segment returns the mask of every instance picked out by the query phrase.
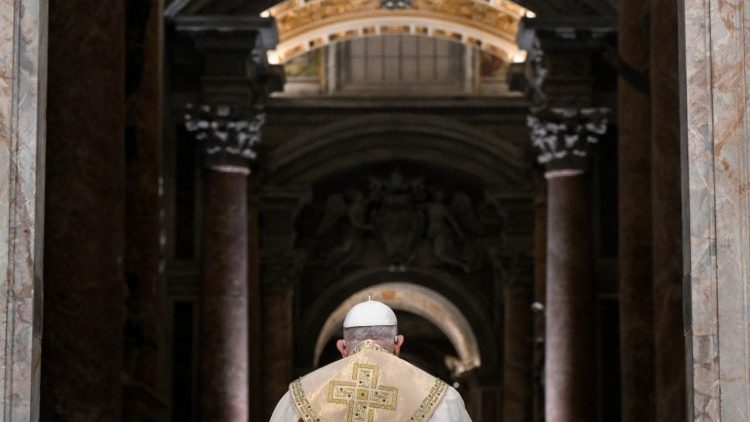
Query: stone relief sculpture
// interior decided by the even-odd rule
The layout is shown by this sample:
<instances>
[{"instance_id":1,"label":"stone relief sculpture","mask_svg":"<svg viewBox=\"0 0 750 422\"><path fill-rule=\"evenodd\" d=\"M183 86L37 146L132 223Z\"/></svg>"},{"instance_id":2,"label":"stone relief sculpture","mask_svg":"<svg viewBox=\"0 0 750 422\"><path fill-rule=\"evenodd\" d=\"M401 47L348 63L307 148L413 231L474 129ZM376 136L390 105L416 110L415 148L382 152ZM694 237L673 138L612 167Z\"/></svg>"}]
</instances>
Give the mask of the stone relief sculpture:
<instances>
[{"instance_id":1,"label":"stone relief sculpture","mask_svg":"<svg viewBox=\"0 0 750 422\"><path fill-rule=\"evenodd\" d=\"M477 215L469 195L463 192L455 192L448 196L442 190L426 188L423 177L407 181L397 169L386 178L370 177L366 193L352 189L346 195L339 193L332 194L325 200L324 212L315 234L321 236L333 232L334 227L339 227L336 245L324 255L339 273L362 257L368 242L377 244L377 253L387 264L397 269L412 265L419 254L459 269L467 273L472 271L472 262L478 262L479 248L474 247L467 233L474 234L483 232L482 224Z\"/></svg>"},{"instance_id":2,"label":"stone relief sculpture","mask_svg":"<svg viewBox=\"0 0 750 422\"><path fill-rule=\"evenodd\" d=\"M465 235L450 210L444 203L444 195L442 191L435 191L433 194L433 200L427 206L427 212L429 221L428 230L428 237L432 240L434 251L434 255L442 262L462 268L466 273L470 272L470 266L455 256L454 235L464 239Z\"/></svg>"},{"instance_id":3,"label":"stone relief sculpture","mask_svg":"<svg viewBox=\"0 0 750 422\"><path fill-rule=\"evenodd\" d=\"M341 220L346 217L347 221L343 234L340 240L340 244L330 251L327 256L335 265L336 270L340 272L360 255L362 250L362 238L364 234L372 230L372 226L367 223L367 210L368 202L360 191L355 190L351 195L352 201L348 203L342 194L332 194L326 202L324 217L316 231L316 235L321 235L328 231Z\"/></svg>"},{"instance_id":4,"label":"stone relief sculpture","mask_svg":"<svg viewBox=\"0 0 750 422\"><path fill-rule=\"evenodd\" d=\"M415 205L426 197L422 178L407 182L399 171L394 171L387 181L370 176L370 199L373 203L373 210L372 219L376 228L376 235L383 245L390 264L399 267L411 264L414 259L413 251L416 243L424 229L425 217Z\"/></svg>"}]
</instances>

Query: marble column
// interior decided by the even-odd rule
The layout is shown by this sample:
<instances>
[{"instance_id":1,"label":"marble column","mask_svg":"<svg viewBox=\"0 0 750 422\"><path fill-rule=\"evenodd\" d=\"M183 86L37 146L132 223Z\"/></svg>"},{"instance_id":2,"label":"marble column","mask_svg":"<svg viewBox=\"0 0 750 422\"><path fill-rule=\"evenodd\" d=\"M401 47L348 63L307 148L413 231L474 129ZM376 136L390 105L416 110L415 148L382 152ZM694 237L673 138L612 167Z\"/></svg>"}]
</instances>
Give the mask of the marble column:
<instances>
[{"instance_id":1,"label":"marble column","mask_svg":"<svg viewBox=\"0 0 750 422\"><path fill-rule=\"evenodd\" d=\"M504 312L503 325L503 390L503 422L530 422L532 418L533 386L532 379L533 345L533 322L531 305L533 300L533 286L532 282L533 270L529 261L522 258L515 258L503 286L503 308Z\"/></svg>"},{"instance_id":2,"label":"marble column","mask_svg":"<svg viewBox=\"0 0 750 422\"><path fill-rule=\"evenodd\" d=\"M0 367L4 369L0 379L0 418L3 422L38 421L39 386L42 325L42 258L43 240L46 88L47 74L47 0L29 0L24 2L12 1L0 1L0 107Z\"/></svg>"},{"instance_id":3,"label":"marble column","mask_svg":"<svg viewBox=\"0 0 750 422\"><path fill-rule=\"evenodd\" d=\"M594 336L595 306L595 291L591 271L591 196L587 168L587 158L591 144L598 142L598 137L606 132L606 109L576 109L542 109L529 117L532 141L539 152L539 161L546 166L548 200L546 317L545 362L545 420L549 422L577 422L591 419L592 401L595 396L595 340Z\"/></svg>"},{"instance_id":4,"label":"marble column","mask_svg":"<svg viewBox=\"0 0 750 422\"><path fill-rule=\"evenodd\" d=\"M680 24L682 61L679 65L682 80L683 142L682 158L685 229L684 235L685 283L685 333L688 349L688 413L683 420L712 422L723 421L746 421L750 412L750 349L747 344L750 333L750 300L747 293L750 264L750 160L748 104L750 80L747 65L750 61L748 1L706 0L687 0L681 3Z\"/></svg>"},{"instance_id":5,"label":"marble column","mask_svg":"<svg viewBox=\"0 0 750 422\"><path fill-rule=\"evenodd\" d=\"M109 422L121 420L122 370L125 282L123 273L125 218L125 108L124 87L125 23L124 2L95 2L75 0L52 0L50 4L49 38L47 140L47 175L44 259L44 327L41 394L41 421L81 420Z\"/></svg>"},{"instance_id":6,"label":"marble column","mask_svg":"<svg viewBox=\"0 0 750 422\"><path fill-rule=\"evenodd\" d=\"M652 0L650 33L652 42L650 58L652 105L651 110L652 132L651 166L652 184L653 270L653 298L655 339L656 403L656 420L685 420L685 350L683 308L682 202L681 195L680 134L677 29L677 2L666 0Z\"/></svg>"},{"instance_id":7,"label":"marble column","mask_svg":"<svg viewBox=\"0 0 750 422\"><path fill-rule=\"evenodd\" d=\"M654 341L653 306L651 194L651 104L647 87L636 86L632 80L621 77L618 86L618 124L619 242L619 294L621 357L622 422L646 422L655 420L654 385ZM647 80L649 65L649 14L650 2L646 0L625 0L620 3L619 22L618 51L624 64Z\"/></svg>"},{"instance_id":8,"label":"marble column","mask_svg":"<svg viewBox=\"0 0 750 422\"><path fill-rule=\"evenodd\" d=\"M203 270L200 333L199 377L200 381L200 413L203 421L246 422L249 416L248 345L248 240L247 195L251 161L256 155L253 149L260 140L260 130L265 117L263 113L256 114L252 120L246 120L241 112L236 112L227 106L202 106L187 110L186 127L201 144L204 151L204 179Z\"/></svg>"}]
</instances>

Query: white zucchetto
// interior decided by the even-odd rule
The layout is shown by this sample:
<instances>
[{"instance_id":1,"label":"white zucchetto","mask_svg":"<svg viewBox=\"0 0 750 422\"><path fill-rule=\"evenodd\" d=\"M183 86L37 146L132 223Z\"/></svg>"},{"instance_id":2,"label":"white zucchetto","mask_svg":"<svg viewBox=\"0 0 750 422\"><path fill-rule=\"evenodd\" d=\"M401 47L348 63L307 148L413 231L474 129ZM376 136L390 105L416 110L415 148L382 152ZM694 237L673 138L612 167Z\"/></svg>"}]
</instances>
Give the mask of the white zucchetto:
<instances>
[{"instance_id":1,"label":"white zucchetto","mask_svg":"<svg viewBox=\"0 0 750 422\"><path fill-rule=\"evenodd\" d=\"M350 309L345 318L343 325L344 328L378 326L393 326L397 325L397 319L393 310L389 307L381 302L372 300L357 304Z\"/></svg>"}]
</instances>

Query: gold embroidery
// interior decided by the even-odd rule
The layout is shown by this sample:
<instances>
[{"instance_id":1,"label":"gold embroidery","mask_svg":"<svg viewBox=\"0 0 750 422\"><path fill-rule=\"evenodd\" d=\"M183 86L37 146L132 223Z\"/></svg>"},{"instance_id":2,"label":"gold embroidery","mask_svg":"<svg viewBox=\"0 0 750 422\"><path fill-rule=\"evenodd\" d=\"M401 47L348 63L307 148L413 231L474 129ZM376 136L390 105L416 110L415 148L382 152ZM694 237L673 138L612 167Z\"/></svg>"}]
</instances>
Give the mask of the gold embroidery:
<instances>
[{"instance_id":1,"label":"gold embroidery","mask_svg":"<svg viewBox=\"0 0 750 422\"><path fill-rule=\"evenodd\" d=\"M398 388L378 385L378 365L362 364L353 364L352 381L331 381L328 385L328 394L327 399L329 403L348 405L347 422L372 422L374 417L375 409L381 409L395 411L397 406L398 394Z\"/></svg>"},{"instance_id":2,"label":"gold embroidery","mask_svg":"<svg viewBox=\"0 0 750 422\"><path fill-rule=\"evenodd\" d=\"M411 415L410 421L424 421L427 417L431 415L433 410L445 393L448 387L446 383L439 379L436 380L428 395L424 399L417 410Z\"/></svg>"},{"instance_id":3,"label":"gold embroidery","mask_svg":"<svg viewBox=\"0 0 750 422\"><path fill-rule=\"evenodd\" d=\"M372 340L367 339L357 344L357 346L353 349L352 354L358 353L364 350L374 350L388 353L388 351L382 347Z\"/></svg>"},{"instance_id":4,"label":"gold embroidery","mask_svg":"<svg viewBox=\"0 0 750 422\"><path fill-rule=\"evenodd\" d=\"M302 417L301 420L305 422L320 422L320 419L305 395L305 393L301 385L300 379L296 379L290 386L290 388L294 402Z\"/></svg>"}]
</instances>

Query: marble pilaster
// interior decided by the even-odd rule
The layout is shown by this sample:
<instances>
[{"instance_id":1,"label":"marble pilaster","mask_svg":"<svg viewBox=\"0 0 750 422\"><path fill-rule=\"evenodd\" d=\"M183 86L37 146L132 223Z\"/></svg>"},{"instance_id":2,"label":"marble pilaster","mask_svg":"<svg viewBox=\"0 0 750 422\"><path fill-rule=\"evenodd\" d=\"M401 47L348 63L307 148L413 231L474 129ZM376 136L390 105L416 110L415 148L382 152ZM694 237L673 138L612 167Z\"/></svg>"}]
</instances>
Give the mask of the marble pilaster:
<instances>
[{"instance_id":1,"label":"marble pilaster","mask_svg":"<svg viewBox=\"0 0 750 422\"><path fill-rule=\"evenodd\" d=\"M710 0L706 1L688 0L681 4L680 23L680 48L684 54L680 69L683 86L682 97L682 154L685 228L685 312L688 365L687 387L688 401L686 421L745 421L750 413L750 355L748 347L750 315L747 293L750 243L750 174L749 149L747 135L750 130L747 104L750 98L747 66L750 47L747 43L749 14L747 1Z\"/></svg>"},{"instance_id":2,"label":"marble pilaster","mask_svg":"<svg viewBox=\"0 0 750 422\"><path fill-rule=\"evenodd\" d=\"M125 94L125 18L124 3L94 2L76 0L50 1L47 136L47 175L44 260L44 327L41 393L41 421L79 420L115 422L121 420L121 388L125 286L123 274L125 218Z\"/></svg>"},{"instance_id":3,"label":"marble pilaster","mask_svg":"<svg viewBox=\"0 0 750 422\"><path fill-rule=\"evenodd\" d=\"M295 286L303 259L300 254L282 256L263 256L263 322L264 356L263 375L265 411L264 420L269 418L277 402L287 392L289 383L294 379L293 351L294 347L293 303Z\"/></svg>"},{"instance_id":4,"label":"marble pilaster","mask_svg":"<svg viewBox=\"0 0 750 422\"><path fill-rule=\"evenodd\" d=\"M506 272L503 287L503 309L504 313L503 324L503 386L502 390L503 398L503 422L530 422L532 417L533 390L532 377L533 349L533 321L531 305L533 300L533 283L531 282L533 271L530 260L519 258L515 258Z\"/></svg>"},{"instance_id":5,"label":"marble pilaster","mask_svg":"<svg viewBox=\"0 0 750 422\"><path fill-rule=\"evenodd\" d=\"M649 94L624 77L620 77L618 88L618 153L619 279L620 339L622 405L622 417L624 422L646 422L655 420L654 349L652 254L651 193L651 104ZM649 22L650 2L646 0L624 0L620 3L619 18L618 52L625 65L647 79L650 61L649 52Z\"/></svg>"},{"instance_id":6,"label":"marble pilaster","mask_svg":"<svg viewBox=\"0 0 750 422\"><path fill-rule=\"evenodd\" d=\"M294 365L294 296L305 259L304 251L295 250L296 233L295 222L300 209L312 197L308 190L288 191L277 188L266 188L260 194L260 233L264 247L261 258L262 321L261 334L263 340L262 379L263 420L268 419L278 401L288 389L288 385L295 378Z\"/></svg>"},{"instance_id":7,"label":"marble pilaster","mask_svg":"<svg viewBox=\"0 0 750 422\"><path fill-rule=\"evenodd\" d=\"M3 422L38 420L40 357L42 326L42 269L44 189L46 88L47 72L47 0L31 0L22 2L14 1L0 1L0 351L0 388L3 393L0 402L0 418Z\"/></svg>"},{"instance_id":8,"label":"marble pilaster","mask_svg":"<svg viewBox=\"0 0 750 422\"><path fill-rule=\"evenodd\" d=\"M161 244L164 234L163 207L163 195L160 190L163 183L163 115L162 111L163 73L162 68L164 19L162 0L148 0L138 4L126 3L127 13L133 17L127 20L126 89L126 202L125 271L127 284L124 369L130 379L129 389L140 389L144 391L126 393L124 398L138 400L157 393L163 400L165 396L161 359L167 348L162 334L164 283L162 271L164 255ZM138 407L136 403L125 402L124 407Z\"/></svg>"},{"instance_id":9,"label":"marble pilaster","mask_svg":"<svg viewBox=\"0 0 750 422\"><path fill-rule=\"evenodd\" d=\"M651 0L651 18L650 35L652 40L650 57L652 146L651 151L653 254L653 299L655 339L655 376L656 420L685 420L685 347L683 311L683 264L681 176L680 155L680 134L677 23L677 2L666 0Z\"/></svg>"}]
</instances>

